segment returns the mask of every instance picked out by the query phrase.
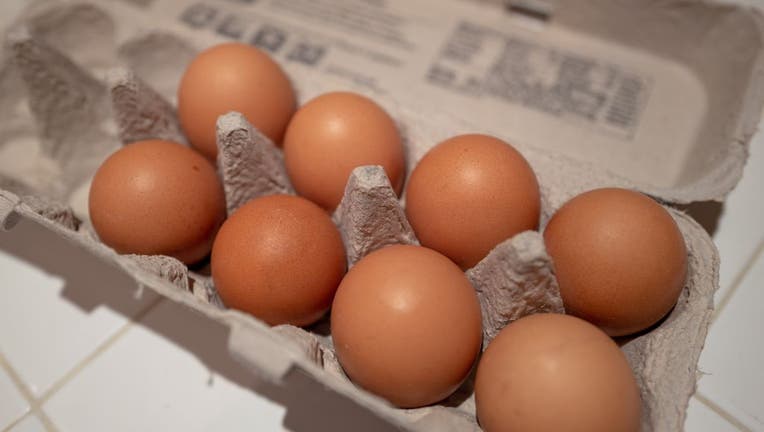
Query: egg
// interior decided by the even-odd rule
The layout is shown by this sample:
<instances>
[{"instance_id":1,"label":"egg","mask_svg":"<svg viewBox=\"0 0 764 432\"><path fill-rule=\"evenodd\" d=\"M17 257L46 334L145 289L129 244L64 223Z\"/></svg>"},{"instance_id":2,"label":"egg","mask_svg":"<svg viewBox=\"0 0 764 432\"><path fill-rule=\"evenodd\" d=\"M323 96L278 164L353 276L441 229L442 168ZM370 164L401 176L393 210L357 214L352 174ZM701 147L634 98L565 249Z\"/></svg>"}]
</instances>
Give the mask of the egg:
<instances>
[{"instance_id":1,"label":"egg","mask_svg":"<svg viewBox=\"0 0 764 432\"><path fill-rule=\"evenodd\" d=\"M551 257L566 311L598 326L611 336L627 335L646 329L658 321L672 309L684 286L687 270L687 252L682 235L672 217L662 206L643 194L625 189L608 188L590 191L575 197L564 205L553 215L544 231L545 245Z\"/></svg>"},{"instance_id":2,"label":"egg","mask_svg":"<svg viewBox=\"0 0 764 432\"><path fill-rule=\"evenodd\" d=\"M364 165L379 165L383 167L396 193L400 193L405 173L404 152L401 138L395 123L388 113L373 101L361 95L348 92L334 92L320 95L300 108L289 123L283 143L285 162L288 174L296 191L329 211L333 210L342 199L349 175L354 168Z\"/></svg>"},{"instance_id":3,"label":"egg","mask_svg":"<svg viewBox=\"0 0 764 432\"><path fill-rule=\"evenodd\" d=\"M182 129L192 145L213 161L217 155L216 136L216 122L218 117L231 111L237 111L244 115L253 126L277 144L281 143L285 129L296 108L296 99L292 84L282 69L266 53L252 46L240 43L224 43L207 49L194 58L183 74L178 90L178 115Z\"/></svg>"},{"instance_id":4,"label":"egg","mask_svg":"<svg viewBox=\"0 0 764 432\"><path fill-rule=\"evenodd\" d=\"M507 143L492 136L470 134L457 136L443 141L428 152L417 165L410 177L406 191L406 214L421 244L436 250L449 257L463 269L471 268L490 252L496 245L522 231L537 229L540 211L540 194L536 177L531 167L522 155Z\"/></svg>"},{"instance_id":5,"label":"egg","mask_svg":"<svg viewBox=\"0 0 764 432\"><path fill-rule=\"evenodd\" d=\"M130 144L121 148L104 161L94 176L89 193L89 216L93 226L101 241L121 253L170 255L190 265L208 256L216 232L225 217L225 199L222 186L211 163L192 149L174 142L159 140L147 140Z\"/></svg>"},{"instance_id":6,"label":"egg","mask_svg":"<svg viewBox=\"0 0 764 432\"><path fill-rule=\"evenodd\" d=\"M641 400L636 381L625 357L616 344L603 331L580 319L562 314L535 314L520 319L506 326L489 345L478 364L475 385L475 403L480 426L487 432L638 432L640 427Z\"/></svg>"},{"instance_id":7,"label":"egg","mask_svg":"<svg viewBox=\"0 0 764 432\"><path fill-rule=\"evenodd\" d=\"M236 210L221 228L213 247L211 259L212 277L220 297L226 306L247 312L271 325L286 324L305 326L321 318L330 306L337 287L345 272L346 262L344 247L339 232L327 214L312 202L299 197L284 195L273 195L255 199Z\"/></svg>"},{"instance_id":8,"label":"egg","mask_svg":"<svg viewBox=\"0 0 764 432\"><path fill-rule=\"evenodd\" d=\"M456 390L470 371L481 346L482 338L481 312L476 293L462 271L447 258L432 250L420 246L392 245L373 252L362 259L350 270L340 285L333 303L331 318L331 330L337 356L344 370L353 382L401 407L408 408L424 406L440 401Z\"/></svg>"}]
</instances>

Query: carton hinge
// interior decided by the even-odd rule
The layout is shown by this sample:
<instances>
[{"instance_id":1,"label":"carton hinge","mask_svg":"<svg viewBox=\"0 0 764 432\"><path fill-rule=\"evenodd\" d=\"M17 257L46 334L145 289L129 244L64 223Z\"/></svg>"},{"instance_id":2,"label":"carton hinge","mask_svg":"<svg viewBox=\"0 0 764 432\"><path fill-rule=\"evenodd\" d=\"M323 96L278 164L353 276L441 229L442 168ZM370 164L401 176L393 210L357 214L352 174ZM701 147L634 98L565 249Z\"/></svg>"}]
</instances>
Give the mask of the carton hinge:
<instances>
[{"instance_id":1,"label":"carton hinge","mask_svg":"<svg viewBox=\"0 0 764 432\"><path fill-rule=\"evenodd\" d=\"M20 221L21 215L16 210L17 205L20 203L19 197L7 191L0 190L0 230L10 230Z\"/></svg>"},{"instance_id":2,"label":"carton hinge","mask_svg":"<svg viewBox=\"0 0 764 432\"><path fill-rule=\"evenodd\" d=\"M507 0L505 3L505 8L508 13L523 15L524 17L533 19L539 21L546 22L550 20L553 14L554 8L553 2L541 0Z\"/></svg>"}]
</instances>

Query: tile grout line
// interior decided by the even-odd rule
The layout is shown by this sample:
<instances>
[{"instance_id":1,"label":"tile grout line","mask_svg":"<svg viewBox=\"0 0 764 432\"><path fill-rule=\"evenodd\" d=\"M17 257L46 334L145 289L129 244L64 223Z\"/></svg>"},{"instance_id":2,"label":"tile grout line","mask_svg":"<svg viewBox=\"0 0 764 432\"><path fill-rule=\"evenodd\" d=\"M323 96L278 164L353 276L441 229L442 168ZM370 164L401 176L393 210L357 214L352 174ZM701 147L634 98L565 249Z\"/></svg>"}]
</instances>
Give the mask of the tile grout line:
<instances>
[{"instance_id":1,"label":"tile grout line","mask_svg":"<svg viewBox=\"0 0 764 432\"><path fill-rule=\"evenodd\" d=\"M34 407L32 412L36 415L43 425L46 431L47 432L58 432L58 429L55 425L50 419L45 412L38 407Z\"/></svg>"},{"instance_id":2,"label":"tile grout line","mask_svg":"<svg viewBox=\"0 0 764 432\"><path fill-rule=\"evenodd\" d=\"M712 314L711 321L711 325L715 322L728 304L745 278L764 252L764 239L761 239L753 252L746 261L743 267L738 272L730 285L729 289L719 301ZM699 391L695 391L694 397L702 404L736 428L742 432L752 432L752 430L745 425L731 414L719 406L714 402Z\"/></svg>"},{"instance_id":3,"label":"tile grout line","mask_svg":"<svg viewBox=\"0 0 764 432\"><path fill-rule=\"evenodd\" d=\"M0 369L4 370L11 380L16 388L29 405L29 409L25 413L14 420L3 429L3 432L8 432L19 423L33 413L33 407L36 402L34 396L24 383L20 377L1 353L0 354Z\"/></svg>"},{"instance_id":4,"label":"tile grout line","mask_svg":"<svg viewBox=\"0 0 764 432\"><path fill-rule=\"evenodd\" d=\"M754 432L731 414L718 405L710 399L705 396L700 392L696 392L694 396L698 401L719 416L742 432Z\"/></svg>"},{"instance_id":5,"label":"tile grout line","mask_svg":"<svg viewBox=\"0 0 764 432\"><path fill-rule=\"evenodd\" d=\"M9 432L16 426L24 420L31 415L33 415L33 413L30 408L30 410L25 413L21 416L16 419L6 426L2 431L3 432Z\"/></svg>"},{"instance_id":6,"label":"tile grout line","mask_svg":"<svg viewBox=\"0 0 764 432\"><path fill-rule=\"evenodd\" d=\"M57 430L45 413L38 409L39 399L37 399L5 357L0 353L0 365L6 372L13 382L17 389L27 401L29 405L29 410L24 414L10 424L4 431L9 431L24 419L30 415L36 415L43 424L47 432L57 432Z\"/></svg>"},{"instance_id":7,"label":"tile grout line","mask_svg":"<svg viewBox=\"0 0 764 432\"><path fill-rule=\"evenodd\" d=\"M761 239L756 248L746 261L742 269L739 270L732 282L729 289L719 301L715 308L711 318L711 323L713 324L730 301L741 284L751 269L762 255L764 251L764 239Z\"/></svg>"},{"instance_id":8,"label":"tile grout line","mask_svg":"<svg viewBox=\"0 0 764 432\"><path fill-rule=\"evenodd\" d=\"M120 339L120 337L133 327L135 323L144 317L163 301L163 297L160 296L152 302L134 316L125 324L110 336L64 375L64 376L57 381L38 399L36 408L42 411L42 405L68 382L83 370L86 366Z\"/></svg>"},{"instance_id":9,"label":"tile grout line","mask_svg":"<svg viewBox=\"0 0 764 432\"><path fill-rule=\"evenodd\" d=\"M36 398L7 360L0 353L0 367L6 371L17 388L30 405L30 410L9 424L2 432L8 432L26 418L31 415L36 415L48 432L58 432L58 429L43 410L42 405L89 364L93 360L110 347L138 321L144 317L163 301L163 297L159 296L142 310L141 310L97 347L66 373L38 398Z\"/></svg>"},{"instance_id":10,"label":"tile grout line","mask_svg":"<svg viewBox=\"0 0 764 432\"><path fill-rule=\"evenodd\" d=\"M30 389L26 386L21 378L5 358L1 352L0 354L0 367L6 372L17 389L30 405L35 402L35 398Z\"/></svg>"}]
</instances>

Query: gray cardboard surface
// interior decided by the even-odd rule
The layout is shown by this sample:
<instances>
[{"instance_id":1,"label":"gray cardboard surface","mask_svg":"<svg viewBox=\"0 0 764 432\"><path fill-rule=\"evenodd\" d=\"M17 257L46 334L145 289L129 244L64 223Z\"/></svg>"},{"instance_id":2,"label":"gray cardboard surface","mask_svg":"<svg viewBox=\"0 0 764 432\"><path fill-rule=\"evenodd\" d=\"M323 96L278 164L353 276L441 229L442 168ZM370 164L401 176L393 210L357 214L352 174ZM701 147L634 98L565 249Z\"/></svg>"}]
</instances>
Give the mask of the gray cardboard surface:
<instances>
[{"instance_id":1,"label":"gray cardboard surface","mask_svg":"<svg viewBox=\"0 0 764 432\"><path fill-rule=\"evenodd\" d=\"M341 20L327 26L317 2L258 2L249 7L230 2L155 1L151 2L106 1L96 4L52 0L33 3L8 36L0 67L0 112L8 118L0 126L0 226L9 229L23 217L57 233L125 271L139 284L230 327L230 353L262 379L287 388L323 388L392 426L406 430L477 430L469 382L442 405L402 411L351 384L339 368L329 339L295 328L272 329L252 316L223 308L209 279L166 257L121 256L99 242L88 226L86 200L89 179L102 159L128 139L154 133L178 134L173 106L175 86L188 59L204 46L230 39L246 40L274 52L294 81L301 102L328 90L348 89L365 93L381 103L397 121L406 142L408 172L430 147L453 134L468 132L492 133L510 141L526 156L539 177L542 196L541 226L571 196L602 185L637 188L665 202L722 199L738 180L747 154L746 146L761 111L764 76L762 72L762 22L757 12L705 2L648 2L646 8L636 3L589 0L534 2L551 16L541 23L499 12L495 6L466 1L420 2L389 1L384 6L360 3ZM643 398L643 431L681 430L690 394L695 390L697 360L706 334L718 281L718 255L706 232L686 215L670 208L684 236L690 258L687 282L676 308L656 327L621 343L638 380ZM489 319L487 339L504 323L529 312L561 308L550 263L538 234L526 233L509 240L467 273L482 286L481 301ZM253 174L222 157L229 211L251 197L278 189L290 193L276 149L235 113L219 121L221 153L236 150L251 155L261 167ZM415 242L400 207L379 182L372 184L357 175L336 217L346 241L391 220L374 220L368 207L384 202L395 223L384 230L383 242ZM497 298L528 286L538 293L521 305ZM359 37L352 17L372 10L383 18L368 25ZM354 248L354 260L378 246L361 244ZM253 191L263 171L276 181ZM262 34L264 19L282 33ZM340 7L339 0L325 3Z\"/></svg>"},{"instance_id":2,"label":"gray cardboard surface","mask_svg":"<svg viewBox=\"0 0 764 432\"><path fill-rule=\"evenodd\" d=\"M524 316L536 313L565 313L557 282L552 269L552 261L545 249L542 235L534 231L528 231L516 235L495 247L481 262L467 271L467 275L478 294L483 315L484 348L508 324Z\"/></svg>"},{"instance_id":3,"label":"gray cardboard surface","mask_svg":"<svg viewBox=\"0 0 764 432\"><path fill-rule=\"evenodd\" d=\"M251 199L270 194L295 194L288 177L283 161L283 154L267 137L252 127L240 113L232 112L220 117L217 122L217 132L218 154L217 162L225 193L228 215L232 214L236 209Z\"/></svg>"},{"instance_id":4,"label":"gray cardboard surface","mask_svg":"<svg viewBox=\"0 0 764 432\"><path fill-rule=\"evenodd\" d=\"M334 219L341 232L346 251L349 267L368 254L387 245L396 244L405 244L420 245L386 174L381 166L362 166L353 170L348 180L344 195L334 215Z\"/></svg>"}]
</instances>

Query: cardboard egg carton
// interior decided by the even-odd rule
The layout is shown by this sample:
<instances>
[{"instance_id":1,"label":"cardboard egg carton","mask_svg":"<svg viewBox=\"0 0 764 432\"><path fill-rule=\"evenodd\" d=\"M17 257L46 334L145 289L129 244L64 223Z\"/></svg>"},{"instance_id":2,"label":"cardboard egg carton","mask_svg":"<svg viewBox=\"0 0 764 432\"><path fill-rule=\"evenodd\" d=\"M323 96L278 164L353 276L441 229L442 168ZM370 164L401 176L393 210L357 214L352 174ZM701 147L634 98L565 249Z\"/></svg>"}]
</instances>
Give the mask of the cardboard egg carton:
<instances>
[{"instance_id":1,"label":"cardboard egg carton","mask_svg":"<svg viewBox=\"0 0 764 432\"><path fill-rule=\"evenodd\" d=\"M645 4L596 0L512 2L483 1L359 3L350 7L344 2L215 2L126 0L92 3L52 0L33 2L8 33L0 67L0 223L7 230L23 217L55 232L125 271L139 284L230 327L229 352L262 380L295 391L325 392L366 412L379 428L449 431L477 430L471 377L455 394L438 405L403 411L349 383L335 357L325 321L305 330L290 326L271 327L247 314L223 308L210 278L169 257L121 255L99 242L86 217L88 181L102 160L124 143L147 138L164 138L186 143L175 114L175 89L186 64L202 47L233 39L252 43L271 52L292 78L301 103L322 92L343 89L361 92L381 103L397 121L406 145L408 174L428 149L445 138L464 132L492 133L512 143L528 159L539 179L542 198L541 227L569 197L600 186L630 187L647 193L666 204L723 199L739 180L747 154L747 144L760 117L764 92L762 18L752 10L706 2L671 1ZM718 284L719 257L707 233L687 215L668 206L684 237L689 253L687 282L676 306L666 318L648 331L619 341L642 390L644 431L681 430L688 401L695 389L697 361L704 342ZM510 321L530 313L563 310L551 262L538 232L525 232L505 241L466 274L477 290L483 312L485 345ZM405 197L397 199L380 167L358 167L351 176L342 202L333 216L347 248L349 265L386 244L418 242L402 210ZM285 173L281 151L236 112L218 119L219 172L223 181L229 214L248 200L268 193L294 193ZM332 17L332 8L344 8L342 19Z\"/></svg>"}]
</instances>

